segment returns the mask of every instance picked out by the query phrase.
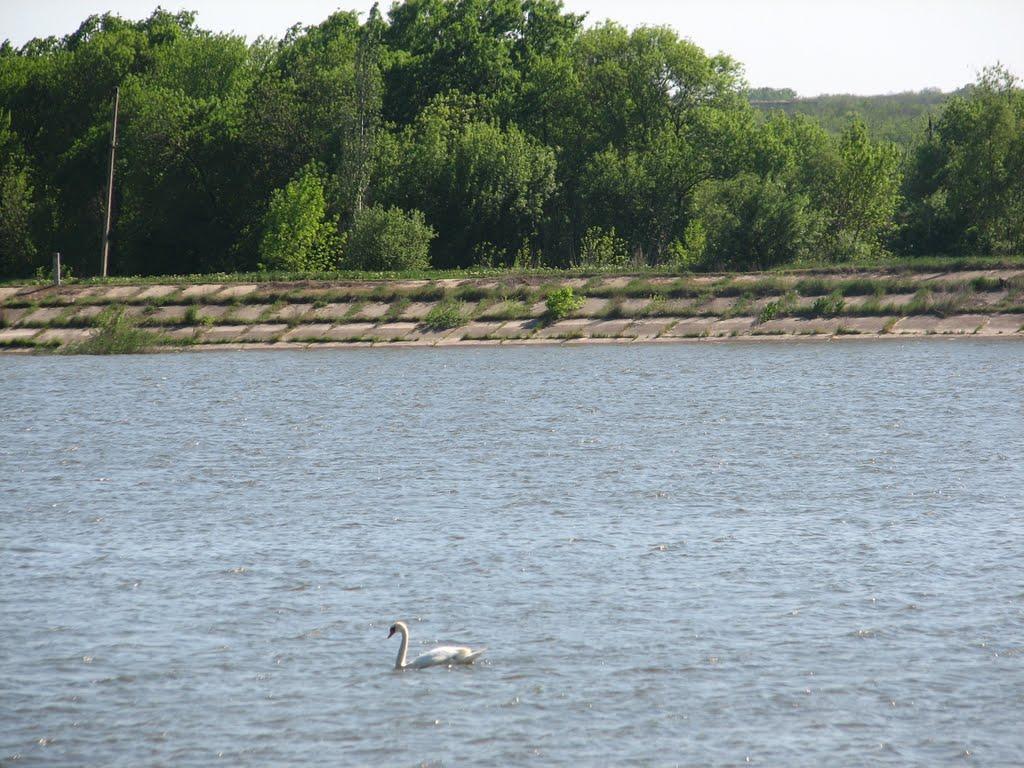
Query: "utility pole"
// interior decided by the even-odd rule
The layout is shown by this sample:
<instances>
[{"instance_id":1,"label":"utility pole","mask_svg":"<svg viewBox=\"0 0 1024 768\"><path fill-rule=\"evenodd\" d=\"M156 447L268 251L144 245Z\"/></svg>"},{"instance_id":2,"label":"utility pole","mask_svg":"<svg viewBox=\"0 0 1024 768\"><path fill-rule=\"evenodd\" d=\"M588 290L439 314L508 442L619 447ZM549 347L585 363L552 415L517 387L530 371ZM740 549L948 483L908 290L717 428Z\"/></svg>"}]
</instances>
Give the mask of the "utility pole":
<instances>
[{"instance_id":1,"label":"utility pole","mask_svg":"<svg viewBox=\"0 0 1024 768\"><path fill-rule=\"evenodd\" d=\"M111 221L112 213L115 158L117 142L117 132L119 101L119 87L115 87L115 92L111 140L107 198L105 221L102 239L102 277L107 277L108 273L109 249L109 239L111 231Z\"/></svg>"}]
</instances>

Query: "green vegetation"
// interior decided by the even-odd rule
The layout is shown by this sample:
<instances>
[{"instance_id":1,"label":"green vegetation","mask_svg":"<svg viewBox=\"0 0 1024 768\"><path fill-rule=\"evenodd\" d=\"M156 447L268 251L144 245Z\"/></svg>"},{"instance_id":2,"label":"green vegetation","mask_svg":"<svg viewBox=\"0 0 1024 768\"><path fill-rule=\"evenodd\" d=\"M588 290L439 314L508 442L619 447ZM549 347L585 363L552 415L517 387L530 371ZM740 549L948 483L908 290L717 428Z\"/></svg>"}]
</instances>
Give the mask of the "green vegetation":
<instances>
[{"instance_id":1,"label":"green vegetation","mask_svg":"<svg viewBox=\"0 0 1024 768\"><path fill-rule=\"evenodd\" d=\"M780 111L790 115L805 115L819 122L827 132L838 135L846 128L853 114L862 118L873 136L905 147L914 146L926 133L930 117L939 113L946 102L955 96L967 96L967 88L949 95L936 89L885 95L866 96L839 94L801 98L791 89L756 88L747 90L747 96L752 106L766 113Z\"/></svg>"},{"instance_id":2,"label":"green vegetation","mask_svg":"<svg viewBox=\"0 0 1024 768\"><path fill-rule=\"evenodd\" d=\"M422 326L429 330L436 331L445 330L463 325L466 321L462 305L458 302L446 300L435 304L428 313L422 322Z\"/></svg>"},{"instance_id":3,"label":"green vegetation","mask_svg":"<svg viewBox=\"0 0 1024 768\"><path fill-rule=\"evenodd\" d=\"M114 354L133 354L143 352L160 344L164 341L159 335L139 328L120 305L111 305L100 314L95 323L97 332L84 341L71 345L66 351L70 353L99 355Z\"/></svg>"},{"instance_id":4,"label":"green vegetation","mask_svg":"<svg viewBox=\"0 0 1024 768\"><path fill-rule=\"evenodd\" d=\"M436 235L435 230L425 223L423 214L418 209L407 213L396 207L387 208L372 206L361 210L356 214L343 259L344 265L351 269L374 271L410 270L425 269L428 265L428 251L430 242Z\"/></svg>"},{"instance_id":5,"label":"green vegetation","mask_svg":"<svg viewBox=\"0 0 1024 768\"><path fill-rule=\"evenodd\" d=\"M551 291L546 300L546 310L545 317L550 322L566 318L582 306L585 300L581 297L576 295L571 287L567 286Z\"/></svg>"},{"instance_id":6,"label":"green vegetation","mask_svg":"<svg viewBox=\"0 0 1024 768\"><path fill-rule=\"evenodd\" d=\"M54 250L79 277L97 272L112 92L121 87L121 108L112 268L116 275L223 275L262 282L286 279L430 277L444 270L542 275L568 268L587 274L611 270L681 272L886 262L937 253L1007 258L1024 250L1024 92L1005 68L986 69L975 84L951 96L927 92L910 97L794 99L792 92L747 91L740 64L724 54L710 55L666 27L627 28L609 21L590 27L555 0L408 0L365 16L339 11L317 25L290 29L281 39L253 41L199 29L192 13L158 10L142 21L91 15L73 34L0 47L0 279L46 275Z\"/></svg>"},{"instance_id":7,"label":"green vegetation","mask_svg":"<svg viewBox=\"0 0 1024 768\"><path fill-rule=\"evenodd\" d=\"M261 266L266 269L297 271L327 270L336 265L339 240L335 224L328 216L323 181L314 166L306 166L300 171L300 175L282 188L272 192L268 208L264 218L264 233L260 245Z\"/></svg>"}]
</instances>

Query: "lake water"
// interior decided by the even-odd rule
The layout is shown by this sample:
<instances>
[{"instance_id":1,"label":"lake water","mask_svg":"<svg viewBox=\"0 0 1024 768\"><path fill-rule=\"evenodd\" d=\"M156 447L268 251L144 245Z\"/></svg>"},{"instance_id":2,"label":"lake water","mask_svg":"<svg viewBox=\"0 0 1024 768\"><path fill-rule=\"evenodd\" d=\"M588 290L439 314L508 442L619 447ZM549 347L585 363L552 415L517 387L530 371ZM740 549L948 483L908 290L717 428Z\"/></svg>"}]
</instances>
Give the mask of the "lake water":
<instances>
[{"instance_id":1,"label":"lake water","mask_svg":"<svg viewBox=\"0 0 1024 768\"><path fill-rule=\"evenodd\" d=\"M182 354L100 358L0 357L0 764L54 766L485 765L1021 765L1024 747L1024 343L922 340L909 342L766 343ZM470 668L393 672L399 639L385 636L398 617L410 622L413 653L449 641L490 647L483 662Z\"/></svg>"}]
</instances>

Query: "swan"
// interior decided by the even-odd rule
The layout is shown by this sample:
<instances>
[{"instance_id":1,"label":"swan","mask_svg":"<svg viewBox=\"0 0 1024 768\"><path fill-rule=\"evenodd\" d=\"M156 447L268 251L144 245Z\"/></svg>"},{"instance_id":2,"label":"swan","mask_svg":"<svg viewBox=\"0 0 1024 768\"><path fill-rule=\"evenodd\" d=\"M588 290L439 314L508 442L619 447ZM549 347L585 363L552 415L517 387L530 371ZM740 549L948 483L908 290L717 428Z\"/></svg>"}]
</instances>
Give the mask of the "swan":
<instances>
[{"instance_id":1,"label":"swan","mask_svg":"<svg viewBox=\"0 0 1024 768\"><path fill-rule=\"evenodd\" d=\"M417 657L410 662L405 661L409 642L409 628L403 621L397 621L390 628L388 639L397 632L401 634L402 638L395 665L396 671L408 668L419 669L441 665L471 664L485 652L486 648L476 650L462 646L439 646Z\"/></svg>"}]
</instances>

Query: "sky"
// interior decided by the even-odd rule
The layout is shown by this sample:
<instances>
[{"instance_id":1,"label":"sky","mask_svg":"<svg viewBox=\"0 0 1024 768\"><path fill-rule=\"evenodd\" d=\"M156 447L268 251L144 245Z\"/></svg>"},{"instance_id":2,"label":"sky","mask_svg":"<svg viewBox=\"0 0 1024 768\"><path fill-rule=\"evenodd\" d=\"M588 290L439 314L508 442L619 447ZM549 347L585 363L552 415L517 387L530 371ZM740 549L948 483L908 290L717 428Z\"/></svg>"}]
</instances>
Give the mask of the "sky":
<instances>
[{"instance_id":1,"label":"sky","mask_svg":"<svg viewBox=\"0 0 1024 768\"><path fill-rule=\"evenodd\" d=\"M711 53L724 52L743 63L751 86L789 87L806 96L828 93L880 94L934 87L949 91L974 80L983 66L1000 62L1019 76L1024 76L1024 0L630 0L563 0L567 10L588 14L588 24L610 18L631 27L643 24L666 24ZM169 10L197 10L199 26L217 31L232 31L253 40L259 35L279 37L294 23L316 24L336 9L367 11L373 0L126 0L0 0L0 37L20 46L33 37L69 34L90 14L110 11L132 19L147 17L159 2Z\"/></svg>"}]
</instances>

